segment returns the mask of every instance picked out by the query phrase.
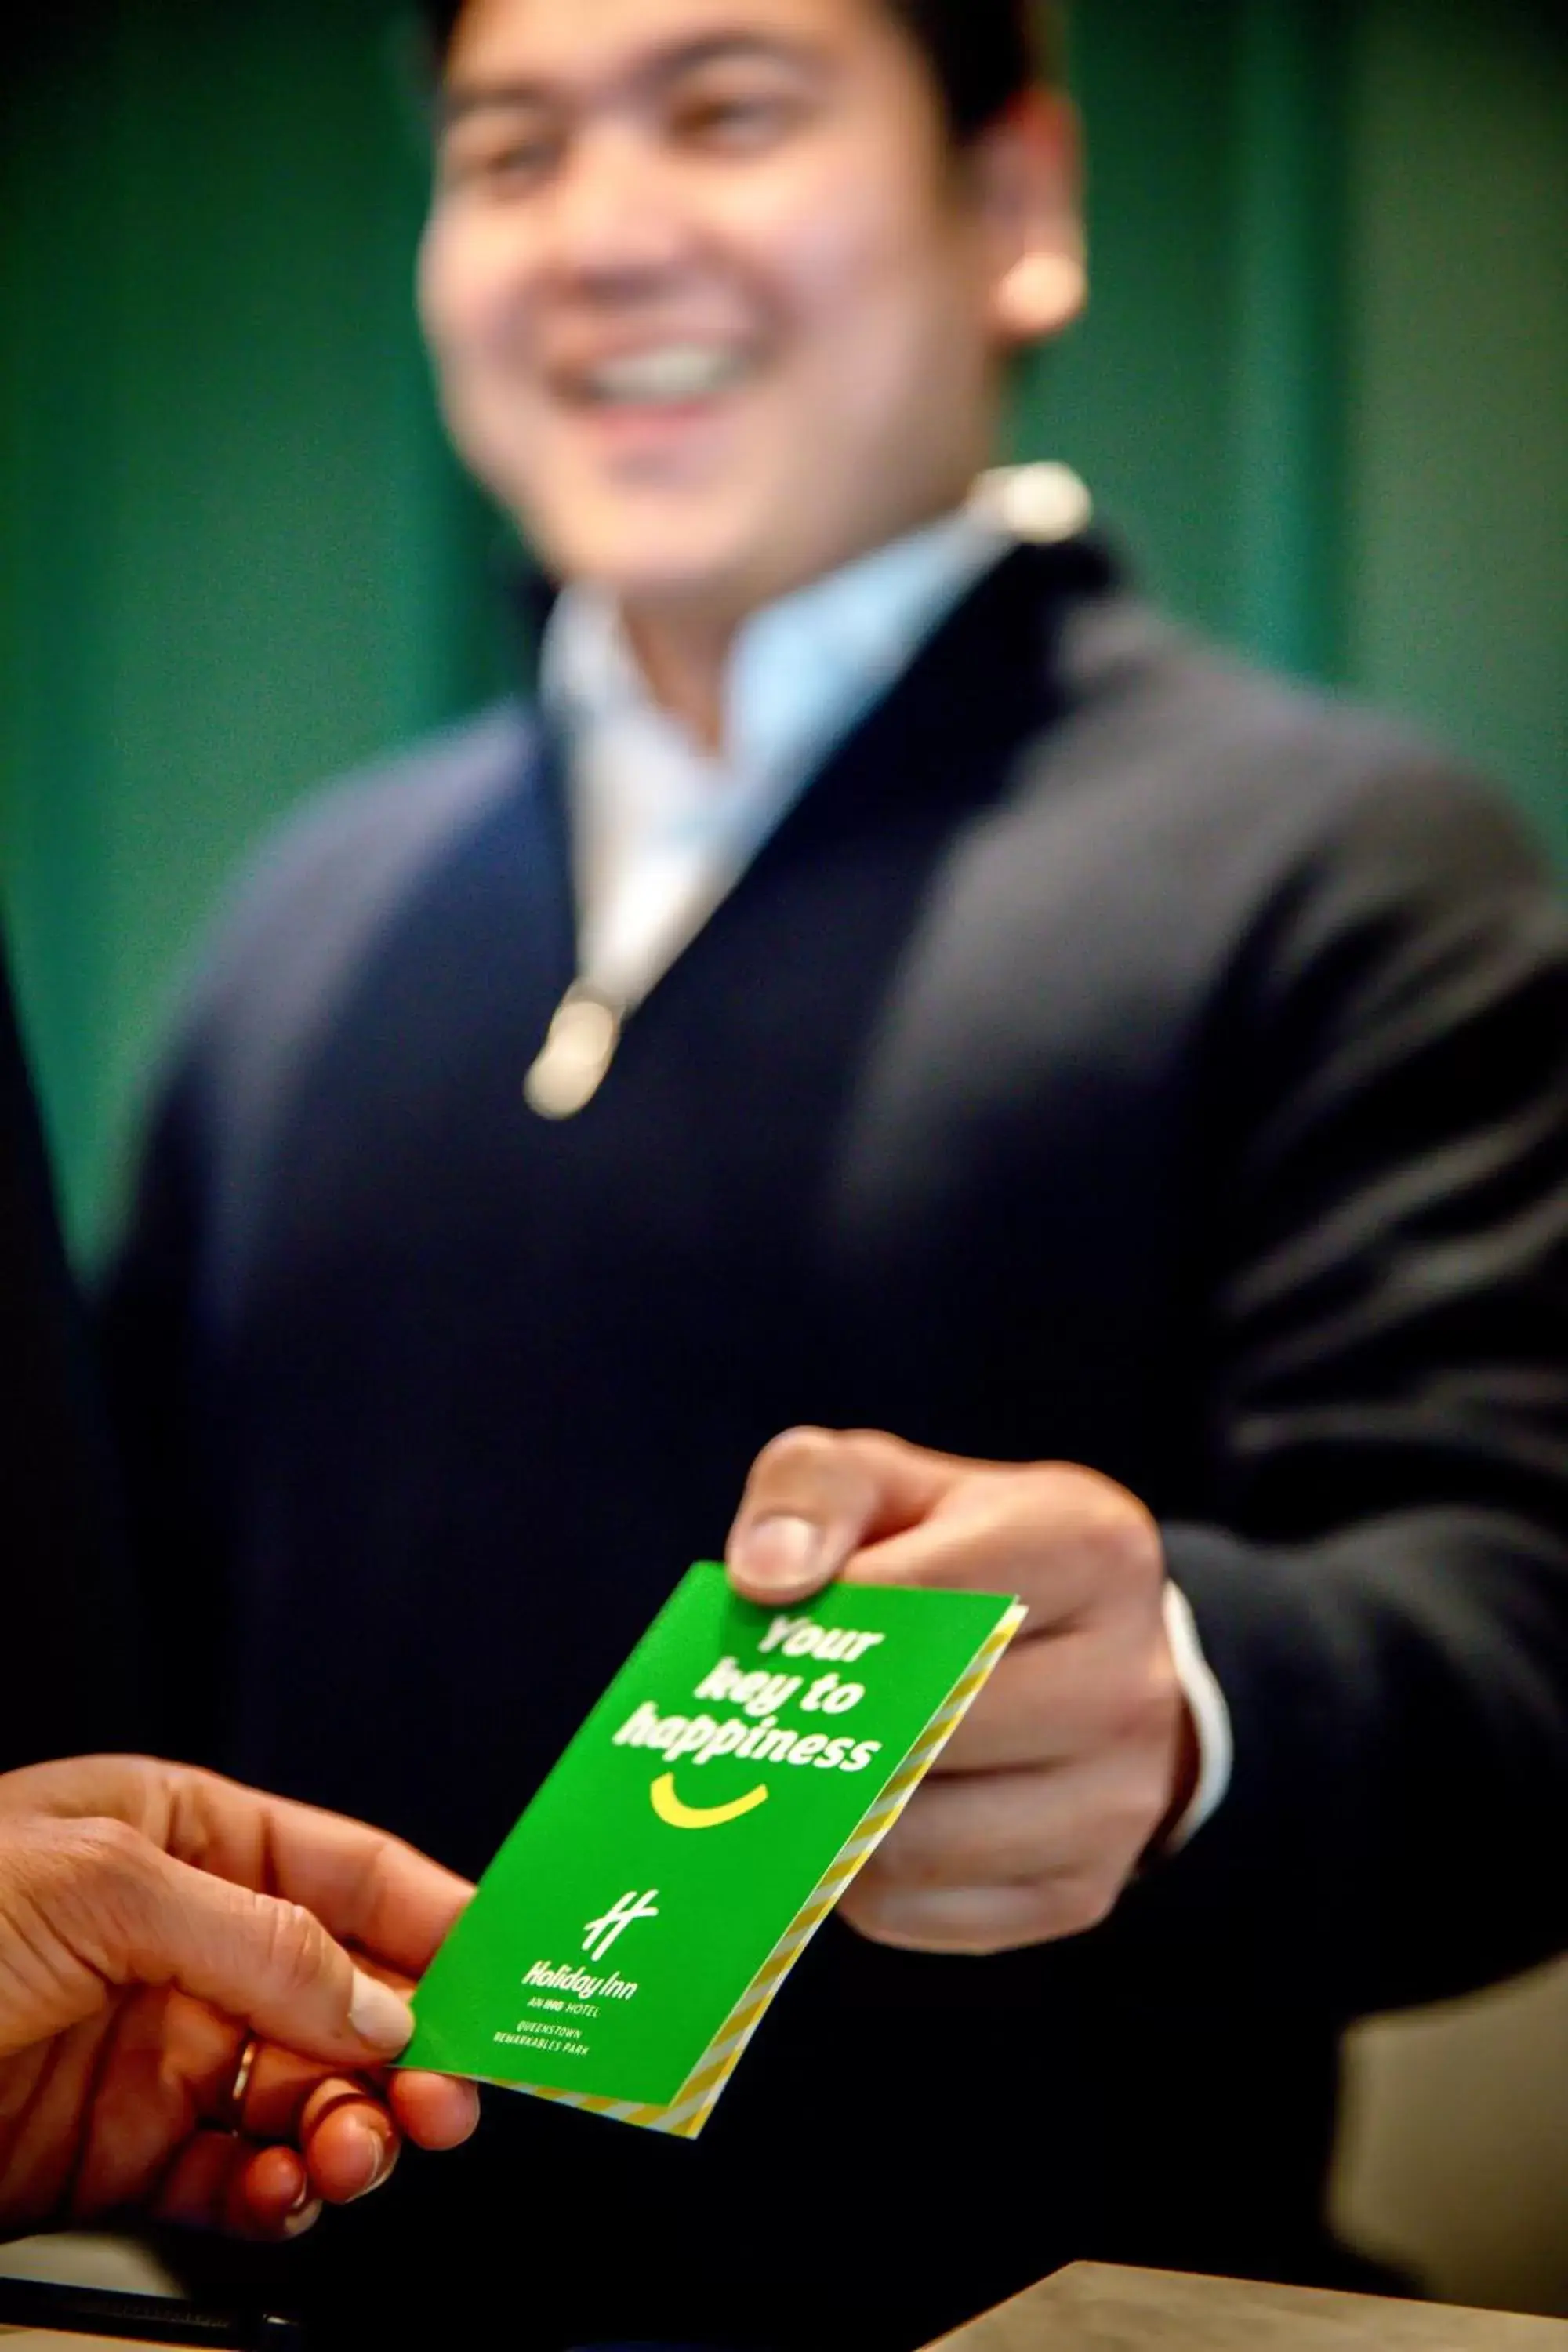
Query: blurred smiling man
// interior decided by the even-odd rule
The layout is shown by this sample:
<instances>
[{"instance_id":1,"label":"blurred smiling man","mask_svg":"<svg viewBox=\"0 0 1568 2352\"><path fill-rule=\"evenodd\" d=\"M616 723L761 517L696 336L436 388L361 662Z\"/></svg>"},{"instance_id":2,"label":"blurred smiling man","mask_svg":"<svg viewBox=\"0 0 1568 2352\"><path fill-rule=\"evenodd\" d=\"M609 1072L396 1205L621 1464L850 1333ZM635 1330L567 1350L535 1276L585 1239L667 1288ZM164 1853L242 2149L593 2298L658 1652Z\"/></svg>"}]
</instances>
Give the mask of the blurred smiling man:
<instances>
[{"instance_id":1,"label":"blurred smiling man","mask_svg":"<svg viewBox=\"0 0 1568 2352\"><path fill-rule=\"evenodd\" d=\"M704 733L719 734L715 682L735 629L771 603L958 507L991 457L1001 349L1060 329L1079 309L1084 284L1070 117L1042 90L1021 94L1029 52L1006 10L971 33L940 9L902 11L824 0L756 0L756 5L492 5L463 10L449 53L437 195L423 257L422 308L456 441L478 474L527 526L552 572L614 592L657 694L687 697ZM910 35L922 15L940 26L954 79L944 120L929 58ZM999 97L1008 117L975 136Z\"/></svg>"},{"instance_id":2,"label":"blurred smiling man","mask_svg":"<svg viewBox=\"0 0 1568 2352\"><path fill-rule=\"evenodd\" d=\"M1560 1849L1568 1781L1568 944L1533 860L1485 794L1391 728L1273 687L1195 648L1140 604L1081 518L1027 480L979 495L1013 354L1068 325L1085 294L1072 113L1031 52L1024 0L473 0L440 18L439 152L419 297L452 437L541 560L539 658L496 710L329 796L268 856L219 936L172 1060L108 1314L150 1613L170 1673L166 1739L236 1774L390 1826L466 1874L480 1868L690 1558L723 1544L739 1589L787 1606L839 1575L1022 1593L1030 1623L925 1789L806 1956L696 2147L523 2101L498 2102L475 2148L298 2253L297 2294L331 2343L384 2346L509 2314L520 2338L911 2347L1078 2255L1328 2282L1345 2272L1321 2215L1341 2028L1362 2011L1457 1990L1546 1955L1568 1930Z\"/></svg>"}]
</instances>

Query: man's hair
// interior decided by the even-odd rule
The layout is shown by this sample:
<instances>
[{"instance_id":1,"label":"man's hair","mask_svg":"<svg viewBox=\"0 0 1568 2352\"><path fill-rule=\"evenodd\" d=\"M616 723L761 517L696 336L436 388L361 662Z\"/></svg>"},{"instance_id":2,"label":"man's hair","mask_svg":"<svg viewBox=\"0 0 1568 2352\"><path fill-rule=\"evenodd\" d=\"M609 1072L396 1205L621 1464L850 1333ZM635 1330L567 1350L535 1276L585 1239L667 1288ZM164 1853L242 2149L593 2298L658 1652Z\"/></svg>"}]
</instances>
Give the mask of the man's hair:
<instances>
[{"instance_id":1,"label":"man's hair","mask_svg":"<svg viewBox=\"0 0 1568 2352\"><path fill-rule=\"evenodd\" d=\"M880 0L910 33L928 60L954 139L962 145L978 137L1034 84L1058 81L1064 65L1061 12L1052 0ZM438 59L445 56L466 0L424 0L422 12Z\"/></svg>"}]
</instances>

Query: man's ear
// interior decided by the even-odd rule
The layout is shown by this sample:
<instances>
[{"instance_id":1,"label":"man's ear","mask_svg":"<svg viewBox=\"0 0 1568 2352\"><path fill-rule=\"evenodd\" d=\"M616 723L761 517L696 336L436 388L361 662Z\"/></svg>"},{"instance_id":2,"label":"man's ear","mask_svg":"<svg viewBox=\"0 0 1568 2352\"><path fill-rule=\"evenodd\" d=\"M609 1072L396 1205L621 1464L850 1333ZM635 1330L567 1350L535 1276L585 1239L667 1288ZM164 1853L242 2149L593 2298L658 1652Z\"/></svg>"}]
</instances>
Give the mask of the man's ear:
<instances>
[{"instance_id":1,"label":"man's ear","mask_svg":"<svg viewBox=\"0 0 1568 2352\"><path fill-rule=\"evenodd\" d=\"M977 142L973 159L978 193L993 249L992 314L996 337L1008 348L1021 347L1058 335L1081 314L1088 298L1087 245L1082 198L1081 140L1077 111L1064 96L1040 89L1020 98Z\"/></svg>"}]
</instances>

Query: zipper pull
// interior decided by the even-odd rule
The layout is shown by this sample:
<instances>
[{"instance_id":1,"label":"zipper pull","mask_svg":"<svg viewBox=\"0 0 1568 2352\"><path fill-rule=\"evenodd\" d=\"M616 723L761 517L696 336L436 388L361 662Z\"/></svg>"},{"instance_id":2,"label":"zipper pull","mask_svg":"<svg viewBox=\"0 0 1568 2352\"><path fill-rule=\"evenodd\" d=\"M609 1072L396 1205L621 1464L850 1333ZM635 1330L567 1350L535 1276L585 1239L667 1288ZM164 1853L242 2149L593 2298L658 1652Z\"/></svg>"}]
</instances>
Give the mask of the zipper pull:
<instances>
[{"instance_id":1,"label":"zipper pull","mask_svg":"<svg viewBox=\"0 0 1568 2352\"><path fill-rule=\"evenodd\" d=\"M524 1080L524 1100L540 1118L561 1122L577 1116L594 1100L613 1065L623 1030L626 1009L586 982L575 982L555 1012L546 1041Z\"/></svg>"}]
</instances>

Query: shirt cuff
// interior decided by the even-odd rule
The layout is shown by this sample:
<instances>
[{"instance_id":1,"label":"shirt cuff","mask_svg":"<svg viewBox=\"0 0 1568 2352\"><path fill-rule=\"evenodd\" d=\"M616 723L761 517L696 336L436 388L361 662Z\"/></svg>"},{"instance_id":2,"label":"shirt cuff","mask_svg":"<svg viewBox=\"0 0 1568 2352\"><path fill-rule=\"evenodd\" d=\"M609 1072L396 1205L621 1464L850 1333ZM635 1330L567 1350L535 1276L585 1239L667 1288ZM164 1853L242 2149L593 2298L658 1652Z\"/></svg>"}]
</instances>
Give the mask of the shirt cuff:
<instances>
[{"instance_id":1,"label":"shirt cuff","mask_svg":"<svg viewBox=\"0 0 1568 2352\"><path fill-rule=\"evenodd\" d=\"M1190 1803L1165 1841L1163 1850L1167 1856L1180 1852L1216 1812L1229 1788L1234 1765L1234 1738L1229 1712L1222 1689L1205 1654L1191 1605L1178 1586L1167 1580L1163 1592L1164 1627L1177 1675L1194 1723L1200 1758L1197 1783Z\"/></svg>"}]
</instances>

